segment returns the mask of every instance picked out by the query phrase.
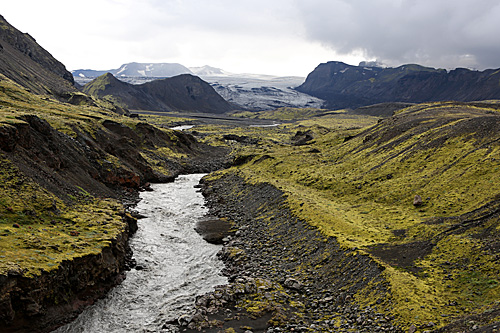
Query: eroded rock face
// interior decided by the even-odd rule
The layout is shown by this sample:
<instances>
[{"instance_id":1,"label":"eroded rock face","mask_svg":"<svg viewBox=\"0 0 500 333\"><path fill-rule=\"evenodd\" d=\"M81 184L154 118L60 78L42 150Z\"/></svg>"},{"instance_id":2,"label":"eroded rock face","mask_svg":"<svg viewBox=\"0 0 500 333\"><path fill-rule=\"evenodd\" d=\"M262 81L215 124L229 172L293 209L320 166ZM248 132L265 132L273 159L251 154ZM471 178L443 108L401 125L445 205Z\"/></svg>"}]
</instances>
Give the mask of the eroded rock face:
<instances>
[{"instance_id":1,"label":"eroded rock face","mask_svg":"<svg viewBox=\"0 0 500 333\"><path fill-rule=\"evenodd\" d=\"M65 66L39 45L29 34L21 32L11 25L0 15L0 41L2 41L2 46L0 50L0 72L17 83L37 94L52 94L56 95L69 92L76 92L74 85L74 80L72 74L66 70Z\"/></svg>"}]
</instances>

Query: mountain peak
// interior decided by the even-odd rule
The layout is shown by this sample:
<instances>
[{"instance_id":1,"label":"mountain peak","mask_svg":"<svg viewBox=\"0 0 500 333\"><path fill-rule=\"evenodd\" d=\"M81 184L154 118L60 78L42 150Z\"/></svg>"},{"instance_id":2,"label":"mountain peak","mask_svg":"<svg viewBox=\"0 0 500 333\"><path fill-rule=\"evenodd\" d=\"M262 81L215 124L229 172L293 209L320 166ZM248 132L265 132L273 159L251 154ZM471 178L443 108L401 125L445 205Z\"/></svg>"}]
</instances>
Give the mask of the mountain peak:
<instances>
[{"instance_id":1,"label":"mountain peak","mask_svg":"<svg viewBox=\"0 0 500 333\"><path fill-rule=\"evenodd\" d=\"M164 111L184 111L191 112L224 113L232 110L231 105L226 101L207 83L197 76L190 74L183 74L168 78L154 80L140 85L133 85L122 81L118 79L110 73L105 73L83 87L83 91L88 94L101 98L108 98L113 100L118 105L130 109L139 110Z\"/></svg>"}]
</instances>

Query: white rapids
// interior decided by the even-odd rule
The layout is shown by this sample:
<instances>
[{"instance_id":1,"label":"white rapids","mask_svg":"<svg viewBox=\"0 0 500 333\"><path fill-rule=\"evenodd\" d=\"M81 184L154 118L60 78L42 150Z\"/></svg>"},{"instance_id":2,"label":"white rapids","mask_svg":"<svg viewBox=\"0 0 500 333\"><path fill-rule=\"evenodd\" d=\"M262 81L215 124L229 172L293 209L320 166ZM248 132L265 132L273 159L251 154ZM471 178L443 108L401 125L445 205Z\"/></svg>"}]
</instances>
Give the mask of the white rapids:
<instances>
[{"instance_id":1,"label":"white rapids","mask_svg":"<svg viewBox=\"0 0 500 333\"><path fill-rule=\"evenodd\" d=\"M220 274L224 264L215 257L221 246L207 243L194 230L197 220L207 213L203 197L194 187L203 176L202 174L179 176L174 183L152 185L153 191L141 193L141 200L136 208L139 213L148 217L138 221L139 228L136 234L131 238L130 243L137 265L143 269L139 270L133 269L126 273L126 279L105 297L86 309L76 320L56 330L57 333L73 332L175 332L175 328L167 323L184 314L191 314L195 297L210 291L217 285L226 284L228 280Z\"/></svg>"}]
</instances>

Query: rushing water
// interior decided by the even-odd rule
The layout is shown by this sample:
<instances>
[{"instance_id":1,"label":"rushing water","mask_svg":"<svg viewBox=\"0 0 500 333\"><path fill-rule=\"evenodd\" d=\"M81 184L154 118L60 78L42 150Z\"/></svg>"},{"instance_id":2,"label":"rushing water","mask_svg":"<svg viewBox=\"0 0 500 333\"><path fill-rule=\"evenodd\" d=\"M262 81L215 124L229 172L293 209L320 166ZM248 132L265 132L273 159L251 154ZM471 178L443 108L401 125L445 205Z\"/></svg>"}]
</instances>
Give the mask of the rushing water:
<instances>
[{"instance_id":1,"label":"rushing water","mask_svg":"<svg viewBox=\"0 0 500 333\"><path fill-rule=\"evenodd\" d=\"M141 193L142 200L137 206L138 212L149 217L139 220L139 229L130 242L138 266L145 267L141 270L133 269L127 273L126 279L103 299L88 308L73 322L55 331L59 333L66 332L171 332L172 328L162 329L165 323L185 314L189 314L196 295L204 294L217 285L227 283L226 279L220 275L222 264L215 256L221 247L205 242L194 230L196 221L206 213L202 195L192 187L197 184L202 175L188 175L179 177L174 183L152 185L154 191Z\"/></svg>"}]
</instances>

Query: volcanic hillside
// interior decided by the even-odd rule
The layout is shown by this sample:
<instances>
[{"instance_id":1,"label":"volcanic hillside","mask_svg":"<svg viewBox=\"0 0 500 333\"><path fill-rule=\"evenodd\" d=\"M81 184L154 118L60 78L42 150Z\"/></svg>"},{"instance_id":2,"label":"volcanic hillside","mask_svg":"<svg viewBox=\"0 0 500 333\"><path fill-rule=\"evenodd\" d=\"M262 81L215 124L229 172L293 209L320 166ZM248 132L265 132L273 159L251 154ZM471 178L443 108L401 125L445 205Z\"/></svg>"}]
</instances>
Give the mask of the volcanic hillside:
<instances>
[{"instance_id":1,"label":"volcanic hillside","mask_svg":"<svg viewBox=\"0 0 500 333\"><path fill-rule=\"evenodd\" d=\"M321 64L309 74L305 82L295 89L301 92L326 100L328 108L352 108L386 102L402 102L419 103L433 101L476 101L500 98L500 70L475 71L463 68L459 68L448 72L443 69L437 69L411 64L405 65L395 68L388 68L364 66L353 66L334 61Z\"/></svg>"},{"instance_id":2,"label":"volcanic hillside","mask_svg":"<svg viewBox=\"0 0 500 333\"><path fill-rule=\"evenodd\" d=\"M112 74L108 73L101 76L84 86L83 91L91 95L111 101L116 104L129 109L138 110L163 111L179 111L213 113L224 113L232 110L231 105L222 98L209 84L197 77L187 74L164 79L156 80L139 85L132 85L116 79Z\"/></svg>"},{"instance_id":3,"label":"volcanic hillside","mask_svg":"<svg viewBox=\"0 0 500 333\"><path fill-rule=\"evenodd\" d=\"M17 83L37 94L47 94L60 95L69 92L76 92L72 74L66 70L63 64L58 61L48 52L36 43L36 41L28 34L22 33L11 25L0 15L0 73L11 79Z\"/></svg>"}]
</instances>

